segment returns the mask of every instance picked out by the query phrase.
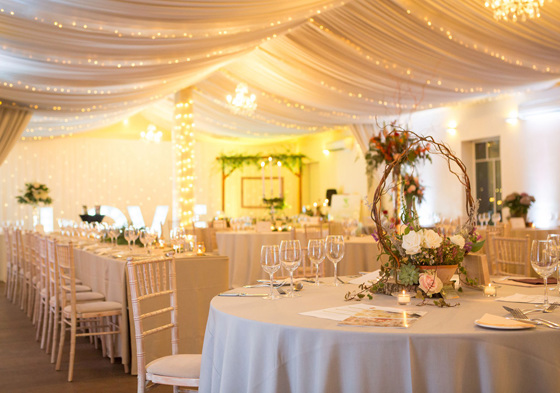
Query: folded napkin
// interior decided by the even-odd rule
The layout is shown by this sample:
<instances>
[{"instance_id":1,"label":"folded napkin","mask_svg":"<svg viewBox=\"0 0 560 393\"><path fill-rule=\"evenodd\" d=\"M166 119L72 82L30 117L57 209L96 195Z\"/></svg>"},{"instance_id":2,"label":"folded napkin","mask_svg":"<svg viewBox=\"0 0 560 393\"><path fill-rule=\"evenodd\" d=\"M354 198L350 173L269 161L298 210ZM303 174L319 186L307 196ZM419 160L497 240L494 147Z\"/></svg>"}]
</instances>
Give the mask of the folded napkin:
<instances>
[{"instance_id":1,"label":"folded napkin","mask_svg":"<svg viewBox=\"0 0 560 393\"><path fill-rule=\"evenodd\" d=\"M503 328L510 328L525 327L530 328L534 327L534 325L519 321L511 319L486 313L479 319L475 322L479 325L483 325L488 327Z\"/></svg>"},{"instance_id":2,"label":"folded napkin","mask_svg":"<svg viewBox=\"0 0 560 393\"><path fill-rule=\"evenodd\" d=\"M514 278L510 278L511 281L534 285L544 285L544 279L542 278L520 278L518 279ZM555 285L558 283L557 282L556 278L548 278L547 283L550 285Z\"/></svg>"}]
</instances>

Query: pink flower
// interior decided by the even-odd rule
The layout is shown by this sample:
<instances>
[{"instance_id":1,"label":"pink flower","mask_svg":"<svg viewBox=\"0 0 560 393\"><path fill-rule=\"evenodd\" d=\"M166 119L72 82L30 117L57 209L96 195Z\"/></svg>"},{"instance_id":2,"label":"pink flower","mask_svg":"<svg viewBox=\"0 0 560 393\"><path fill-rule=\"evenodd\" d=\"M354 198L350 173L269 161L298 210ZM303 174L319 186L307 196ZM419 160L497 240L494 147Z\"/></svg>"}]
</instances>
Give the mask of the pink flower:
<instances>
[{"instance_id":1,"label":"pink flower","mask_svg":"<svg viewBox=\"0 0 560 393\"><path fill-rule=\"evenodd\" d=\"M410 185L407 190L407 193L411 193L415 191L416 190L416 186L414 185Z\"/></svg>"},{"instance_id":2,"label":"pink flower","mask_svg":"<svg viewBox=\"0 0 560 393\"><path fill-rule=\"evenodd\" d=\"M420 289L428 295L439 293L443 287L443 283L435 274L425 273L421 273L419 276L419 285Z\"/></svg>"}]
</instances>

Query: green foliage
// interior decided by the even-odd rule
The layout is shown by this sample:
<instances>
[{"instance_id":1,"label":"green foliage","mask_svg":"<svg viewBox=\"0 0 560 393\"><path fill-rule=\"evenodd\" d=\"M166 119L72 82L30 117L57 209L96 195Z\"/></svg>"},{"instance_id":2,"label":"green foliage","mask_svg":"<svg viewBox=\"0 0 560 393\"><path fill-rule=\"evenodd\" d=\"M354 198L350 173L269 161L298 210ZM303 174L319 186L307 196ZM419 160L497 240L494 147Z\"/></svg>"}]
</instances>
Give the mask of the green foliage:
<instances>
[{"instance_id":1,"label":"green foliage","mask_svg":"<svg viewBox=\"0 0 560 393\"><path fill-rule=\"evenodd\" d=\"M417 266L410 264L402 264L398 273L399 277L399 281L404 285L413 285L418 283L419 274L419 270Z\"/></svg>"},{"instance_id":2,"label":"green foliage","mask_svg":"<svg viewBox=\"0 0 560 393\"><path fill-rule=\"evenodd\" d=\"M220 164L225 175L228 176L236 170L248 166L254 166L257 168L261 168L261 162L266 161L270 156L274 162L282 161L282 166L294 173L299 173L303 159L308 158L302 154L280 153L282 154L261 155L263 154L250 155L244 154L231 154L227 155L223 154L216 158Z\"/></svg>"},{"instance_id":3,"label":"green foliage","mask_svg":"<svg viewBox=\"0 0 560 393\"><path fill-rule=\"evenodd\" d=\"M26 188L23 194L24 195L16 196L16 199L19 204L27 204L35 206L41 204L46 206L52 204L52 198L48 197L49 189L45 184L35 183L25 183Z\"/></svg>"}]
</instances>

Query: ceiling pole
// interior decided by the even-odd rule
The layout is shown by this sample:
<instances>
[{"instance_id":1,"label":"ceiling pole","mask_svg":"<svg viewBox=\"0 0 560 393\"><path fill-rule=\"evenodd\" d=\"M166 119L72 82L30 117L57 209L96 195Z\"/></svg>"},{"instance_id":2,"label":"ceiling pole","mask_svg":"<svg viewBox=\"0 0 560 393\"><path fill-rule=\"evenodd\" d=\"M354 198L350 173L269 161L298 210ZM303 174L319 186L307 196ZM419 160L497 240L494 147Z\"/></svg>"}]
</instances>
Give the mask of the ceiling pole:
<instances>
[{"instance_id":1,"label":"ceiling pole","mask_svg":"<svg viewBox=\"0 0 560 393\"><path fill-rule=\"evenodd\" d=\"M195 188L194 185L196 178L194 173L195 153L194 149L195 145L195 141L193 105L193 87L189 87L180 91L175 94L175 112L174 125L172 133L173 155L173 219L174 225L190 226L193 222L193 211L195 200L194 192Z\"/></svg>"}]
</instances>

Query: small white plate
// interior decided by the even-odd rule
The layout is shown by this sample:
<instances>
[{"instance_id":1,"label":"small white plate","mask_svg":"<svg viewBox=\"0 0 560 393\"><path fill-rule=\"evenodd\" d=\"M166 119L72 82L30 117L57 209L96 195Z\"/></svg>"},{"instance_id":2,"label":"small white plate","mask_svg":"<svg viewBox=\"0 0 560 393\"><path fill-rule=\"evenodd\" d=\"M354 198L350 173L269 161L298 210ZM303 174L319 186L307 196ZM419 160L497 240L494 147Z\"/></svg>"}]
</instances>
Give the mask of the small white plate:
<instances>
[{"instance_id":1,"label":"small white plate","mask_svg":"<svg viewBox=\"0 0 560 393\"><path fill-rule=\"evenodd\" d=\"M505 330L519 330L535 328L537 326L535 325L526 324L520 325L522 324L510 325L506 325L480 322L480 320L475 320L475 324L479 326L492 329Z\"/></svg>"}]
</instances>

